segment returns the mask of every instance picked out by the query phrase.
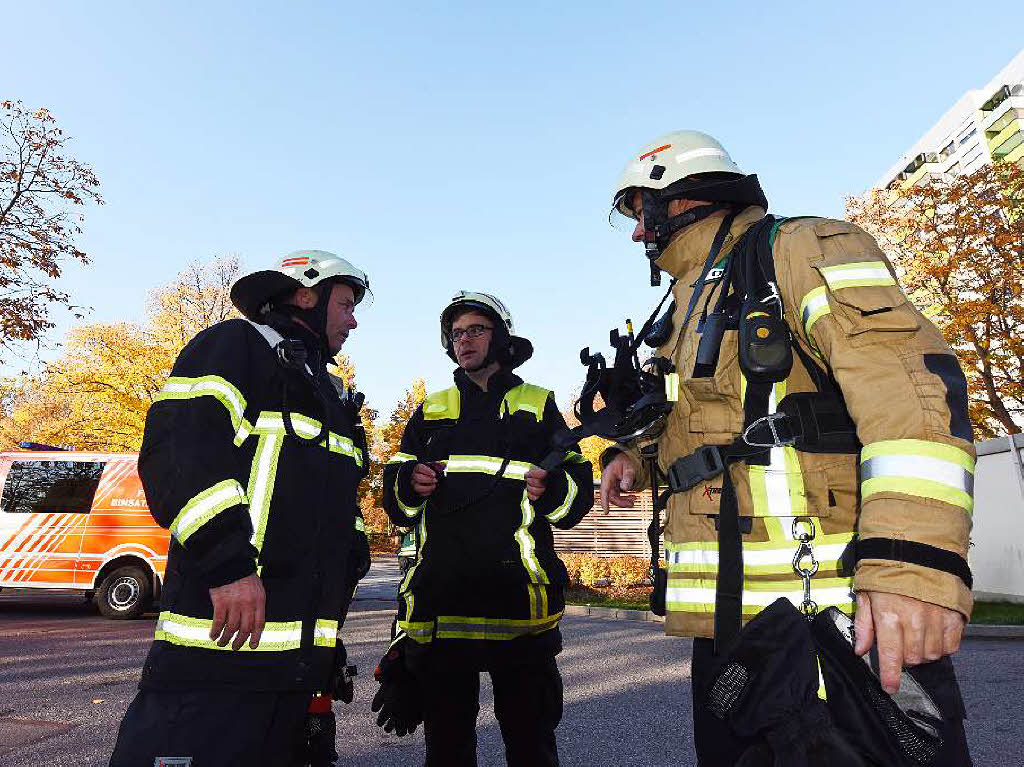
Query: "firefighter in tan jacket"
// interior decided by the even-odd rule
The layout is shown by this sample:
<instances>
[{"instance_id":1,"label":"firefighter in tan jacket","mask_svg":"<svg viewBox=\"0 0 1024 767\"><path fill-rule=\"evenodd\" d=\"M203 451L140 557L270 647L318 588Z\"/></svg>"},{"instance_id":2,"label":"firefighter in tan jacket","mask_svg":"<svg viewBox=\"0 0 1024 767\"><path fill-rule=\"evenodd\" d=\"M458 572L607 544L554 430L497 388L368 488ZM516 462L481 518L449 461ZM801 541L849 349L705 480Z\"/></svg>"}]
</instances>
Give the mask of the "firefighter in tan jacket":
<instances>
[{"instance_id":1,"label":"firefighter in tan jacket","mask_svg":"<svg viewBox=\"0 0 1024 767\"><path fill-rule=\"evenodd\" d=\"M786 324L800 348L787 379L767 386L767 413L789 394L817 389L811 374L827 370L838 385L862 447L859 455L803 452L784 444L772 448L765 465L740 461L729 464L742 537L742 616L744 623L781 596L801 605L805 603L804 580L795 570L794 556L805 542L799 567L810 575L810 598L818 609L833 605L856 616L856 653L863 654L876 644L881 680L888 693L897 691L903 667L910 667L936 701L950 730L939 765L970 764L962 729L964 712L949 656L957 650L973 604L966 561L971 526L974 455L964 376L942 335L902 294L892 267L872 237L848 221L804 217L774 223L769 243ZM706 445L728 445L745 431L750 387L737 362L738 333L725 331L711 374L696 364L700 324L716 301L734 244L766 214L767 202L755 176L743 174L715 138L691 130L661 136L632 157L617 187L614 212L634 220L633 241L644 242L653 266L675 277L671 329L656 352L673 363L678 379L677 399L657 441L658 467L666 474L674 462ZM668 569L666 633L694 637L693 684L696 696L713 645L716 584L719 563L716 528L723 485L721 475L669 496L664 539ZM633 445L618 445L603 456L602 503L631 506L625 493L650 487L649 471ZM695 739L701 765L732 765L743 748L694 701Z\"/></svg>"}]
</instances>

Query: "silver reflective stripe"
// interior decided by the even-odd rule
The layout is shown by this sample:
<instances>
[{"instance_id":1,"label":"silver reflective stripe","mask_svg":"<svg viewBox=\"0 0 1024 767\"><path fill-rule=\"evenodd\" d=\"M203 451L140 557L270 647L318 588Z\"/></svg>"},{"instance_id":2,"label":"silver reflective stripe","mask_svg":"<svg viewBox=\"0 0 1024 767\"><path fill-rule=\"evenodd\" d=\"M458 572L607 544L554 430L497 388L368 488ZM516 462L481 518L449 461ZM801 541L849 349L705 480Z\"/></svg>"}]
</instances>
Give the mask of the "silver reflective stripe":
<instances>
[{"instance_id":1,"label":"silver reflective stripe","mask_svg":"<svg viewBox=\"0 0 1024 767\"><path fill-rule=\"evenodd\" d=\"M546 516L549 521L553 523L559 521L569 512L578 493L578 487L570 475L566 472L567 486L567 492L564 501L556 508Z\"/></svg>"},{"instance_id":2,"label":"silver reflective stripe","mask_svg":"<svg viewBox=\"0 0 1024 767\"><path fill-rule=\"evenodd\" d=\"M248 486L249 510L253 531L251 541L257 551L261 551L268 521L271 500L275 483L277 466L283 442L283 434L261 434L252 464Z\"/></svg>"},{"instance_id":3,"label":"silver reflective stripe","mask_svg":"<svg viewBox=\"0 0 1024 767\"><path fill-rule=\"evenodd\" d=\"M394 464L417 460L417 456L410 454L399 452L397 452L389 459L388 464Z\"/></svg>"},{"instance_id":4,"label":"silver reflective stripe","mask_svg":"<svg viewBox=\"0 0 1024 767\"><path fill-rule=\"evenodd\" d=\"M234 652L229 644L222 647L208 637L212 626L212 620L191 617L165 611L160 613L156 626L155 638L164 641L179 645ZM267 621L261 634L260 645L256 648L251 648L248 642L236 652L248 651L263 652L294 650L301 646L302 632L302 621L275 622ZM334 647L337 641L338 621L329 619L318 619L313 628L313 640L315 645Z\"/></svg>"},{"instance_id":5,"label":"silver reflective stripe","mask_svg":"<svg viewBox=\"0 0 1024 767\"><path fill-rule=\"evenodd\" d=\"M941 484L973 496L974 482L974 475L958 464L933 457L905 455L879 455L861 462L861 480L866 481L871 479L888 478L924 480Z\"/></svg>"},{"instance_id":6,"label":"silver reflective stripe","mask_svg":"<svg viewBox=\"0 0 1024 767\"><path fill-rule=\"evenodd\" d=\"M489 456L452 455L447 460L445 466L446 473L481 473L494 475L499 472L503 463L503 459ZM509 460L505 468L503 478L519 480L525 479L525 474L532 468L532 464L526 462Z\"/></svg>"},{"instance_id":7,"label":"silver reflective stripe","mask_svg":"<svg viewBox=\"0 0 1024 767\"><path fill-rule=\"evenodd\" d=\"M764 608L780 598L789 599L796 607L803 603L803 588L801 583L789 589L744 590L742 596L743 605ZM701 604L710 606L713 612L716 593L714 588L686 587L670 587L666 591L666 599L667 603L688 604ZM812 590L812 597L819 606L850 604L854 599L850 586L829 588L816 588Z\"/></svg>"},{"instance_id":8,"label":"silver reflective stripe","mask_svg":"<svg viewBox=\"0 0 1024 767\"><path fill-rule=\"evenodd\" d=\"M536 543L529 531L529 527L535 519L535 512L529 499L525 486L521 498L522 520L520 527L516 530L514 537L520 548L521 559L530 579L531 583L547 584L551 582L536 557Z\"/></svg>"},{"instance_id":9,"label":"silver reflective stripe","mask_svg":"<svg viewBox=\"0 0 1024 767\"><path fill-rule=\"evenodd\" d=\"M770 565L791 565L795 548L791 545L774 549L750 550L745 546L743 550L744 567L754 567ZM677 551L665 551L667 564L706 565L717 568L718 560L717 544L709 543L709 548ZM815 557L821 562L839 560L849 545L849 542L819 545L813 546Z\"/></svg>"},{"instance_id":10,"label":"silver reflective stripe","mask_svg":"<svg viewBox=\"0 0 1024 767\"><path fill-rule=\"evenodd\" d=\"M223 481L196 495L183 507L170 526L170 532L182 544L199 528L223 511L246 502L246 496L240 484L233 479Z\"/></svg>"}]
</instances>

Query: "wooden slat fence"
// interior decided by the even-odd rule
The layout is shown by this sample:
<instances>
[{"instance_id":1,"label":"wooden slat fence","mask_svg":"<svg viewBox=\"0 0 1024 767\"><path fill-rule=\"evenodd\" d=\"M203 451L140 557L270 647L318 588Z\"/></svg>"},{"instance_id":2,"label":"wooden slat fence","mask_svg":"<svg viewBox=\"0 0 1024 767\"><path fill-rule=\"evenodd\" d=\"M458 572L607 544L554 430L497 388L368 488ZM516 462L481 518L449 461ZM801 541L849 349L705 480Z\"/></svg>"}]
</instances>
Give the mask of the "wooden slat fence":
<instances>
[{"instance_id":1,"label":"wooden slat fence","mask_svg":"<svg viewBox=\"0 0 1024 767\"><path fill-rule=\"evenodd\" d=\"M651 501L649 492L638 494L636 506L631 509L622 509L612 506L606 515L600 505L600 491L595 481L595 506L578 525L570 530L553 529L555 550L559 552L572 553L583 553L606 557L621 556L634 556L647 559L650 555L647 530L651 518Z\"/></svg>"}]
</instances>

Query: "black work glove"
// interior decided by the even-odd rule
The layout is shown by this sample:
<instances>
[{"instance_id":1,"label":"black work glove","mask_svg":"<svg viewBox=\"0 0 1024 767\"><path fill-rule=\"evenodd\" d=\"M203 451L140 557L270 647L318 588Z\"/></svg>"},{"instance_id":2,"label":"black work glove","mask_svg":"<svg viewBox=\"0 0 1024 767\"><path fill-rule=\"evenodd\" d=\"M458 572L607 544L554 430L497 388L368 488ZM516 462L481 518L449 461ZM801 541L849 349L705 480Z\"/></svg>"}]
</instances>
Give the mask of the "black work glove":
<instances>
[{"instance_id":1,"label":"black work glove","mask_svg":"<svg viewBox=\"0 0 1024 767\"><path fill-rule=\"evenodd\" d=\"M307 713L304 728L302 745L294 756L296 760L293 764L305 767L333 767L339 756L335 749L336 735L336 721L333 711L324 713Z\"/></svg>"},{"instance_id":2,"label":"black work glove","mask_svg":"<svg viewBox=\"0 0 1024 767\"><path fill-rule=\"evenodd\" d=\"M377 724L387 732L392 732L401 737L414 732L417 726L423 722L423 714L418 683L406 666L404 648L404 642L408 640L404 636L394 641L376 668L374 675L380 686L372 701L371 710L378 713Z\"/></svg>"},{"instance_id":3,"label":"black work glove","mask_svg":"<svg viewBox=\"0 0 1024 767\"><path fill-rule=\"evenodd\" d=\"M354 589L354 583L362 579L369 571L371 564L371 556L369 542L365 531L356 530L354 534L350 551L350 569L351 581Z\"/></svg>"},{"instance_id":4,"label":"black work glove","mask_svg":"<svg viewBox=\"0 0 1024 767\"><path fill-rule=\"evenodd\" d=\"M353 701L353 679L357 674L357 668L354 664L350 665L347 661L347 651L340 639L337 645L335 663L330 682L331 696L333 700L340 700L347 704Z\"/></svg>"}]
</instances>

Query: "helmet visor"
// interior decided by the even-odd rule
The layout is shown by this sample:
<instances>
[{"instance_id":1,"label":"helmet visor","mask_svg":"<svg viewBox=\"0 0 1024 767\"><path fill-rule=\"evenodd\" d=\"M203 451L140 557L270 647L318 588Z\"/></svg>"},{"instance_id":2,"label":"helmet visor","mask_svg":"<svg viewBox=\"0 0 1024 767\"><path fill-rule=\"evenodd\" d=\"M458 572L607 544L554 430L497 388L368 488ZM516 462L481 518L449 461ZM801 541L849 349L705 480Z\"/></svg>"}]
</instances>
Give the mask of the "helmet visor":
<instances>
[{"instance_id":1,"label":"helmet visor","mask_svg":"<svg viewBox=\"0 0 1024 767\"><path fill-rule=\"evenodd\" d=\"M634 188L629 188L617 195L609 212L608 219L610 226L617 231L627 234L632 234L636 227L638 218L633 208Z\"/></svg>"}]
</instances>

